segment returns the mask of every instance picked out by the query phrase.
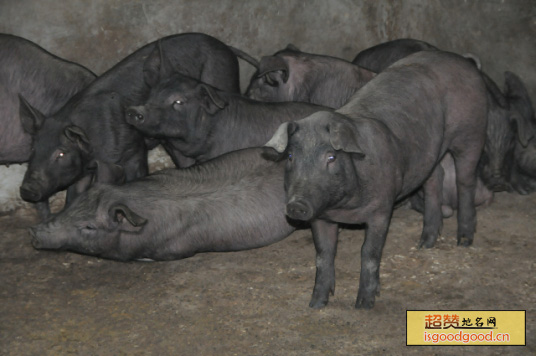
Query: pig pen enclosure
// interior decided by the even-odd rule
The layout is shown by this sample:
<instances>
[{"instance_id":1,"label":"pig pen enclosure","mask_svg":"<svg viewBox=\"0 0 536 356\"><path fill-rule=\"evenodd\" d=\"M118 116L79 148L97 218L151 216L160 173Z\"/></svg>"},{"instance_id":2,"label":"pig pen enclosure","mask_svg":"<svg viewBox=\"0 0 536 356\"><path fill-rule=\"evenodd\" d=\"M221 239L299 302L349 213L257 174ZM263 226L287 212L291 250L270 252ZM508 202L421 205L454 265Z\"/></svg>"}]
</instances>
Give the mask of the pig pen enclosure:
<instances>
[{"instance_id":1,"label":"pig pen enclosure","mask_svg":"<svg viewBox=\"0 0 536 356\"><path fill-rule=\"evenodd\" d=\"M474 243L470 248L456 247L456 219L445 219L442 234L433 249L416 249L422 226L422 215L404 206L394 212L381 263L381 294L372 310L354 310L360 267L360 252L365 233L361 229L345 228L340 231L336 264L337 285L328 305L319 311L308 307L315 277L315 249L309 229L299 230L280 242L260 249L228 253L203 253L183 260L167 262L116 262L68 252L37 251L32 248L28 228L40 221L33 207L18 198L18 188L25 166L0 167L1 230L0 247L0 354L13 355L383 355L411 354L446 355L485 353L495 355L536 353L536 240L536 193L524 196L505 192L496 193L492 204L477 210L478 225ZM162 36L186 32L204 32L257 58L274 53L291 43L308 52L325 54L351 60L360 50L398 37L421 39L449 51L474 54L480 59L483 69L502 87L506 69L520 75L534 101L536 97L536 5L533 0L499 1L345 1L183 1L51 1L24 0L20 1L0 1L0 31L27 38L58 56L79 63L99 75L139 47ZM526 310L526 346L406 346L406 310ZM155 150L150 157L152 171L171 165L164 152ZM241 60L241 85L244 90L254 69ZM53 208L58 211L64 201L61 194L53 200Z\"/></svg>"}]
</instances>

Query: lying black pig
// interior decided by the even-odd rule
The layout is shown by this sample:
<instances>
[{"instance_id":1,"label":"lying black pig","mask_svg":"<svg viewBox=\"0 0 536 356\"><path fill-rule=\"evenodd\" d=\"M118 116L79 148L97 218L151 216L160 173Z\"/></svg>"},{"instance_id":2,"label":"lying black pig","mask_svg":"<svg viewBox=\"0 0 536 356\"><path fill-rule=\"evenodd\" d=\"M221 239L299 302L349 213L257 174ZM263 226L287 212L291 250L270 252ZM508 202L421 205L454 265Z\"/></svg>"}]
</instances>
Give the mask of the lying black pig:
<instances>
[{"instance_id":1,"label":"lying black pig","mask_svg":"<svg viewBox=\"0 0 536 356\"><path fill-rule=\"evenodd\" d=\"M126 121L131 124L147 136L162 139L163 145L177 167L186 167L198 162L202 162L229 151L245 148L262 146L282 122L301 119L319 110L329 110L328 108L306 103L291 102L269 103L252 100L239 94L222 91L200 81L178 73L174 73L154 86L145 105L132 107L126 109Z\"/></svg>"},{"instance_id":2,"label":"lying black pig","mask_svg":"<svg viewBox=\"0 0 536 356\"><path fill-rule=\"evenodd\" d=\"M317 255L316 264L317 268L315 284L310 306L316 308L324 307L335 286L334 262L338 235L338 223L366 224L366 233L361 255L361 273L356 308L372 308L379 289L379 273L380 261L394 205L423 185L425 202L424 224L419 246L432 247L442 229L441 194L442 180L439 162L448 151L455 160L458 195L458 245L468 246L472 244L476 225L474 201L476 182L475 170L485 140L487 107L486 89L479 71L463 57L447 52L434 51L416 53L401 60L378 75L358 92L350 102L334 113L319 112L299 121L282 124L267 145L267 154L276 153L278 157L288 157L285 173L286 213L290 218L310 222Z\"/></svg>"},{"instance_id":3,"label":"lying black pig","mask_svg":"<svg viewBox=\"0 0 536 356\"><path fill-rule=\"evenodd\" d=\"M199 252L218 251L235 251L261 247L281 240L294 231L294 227L289 224L284 213L285 197L283 186L284 164L266 161L261 156L262 147L233 152L203 164L180 170L172 169L159 172L136 181L119 186L97 184L76 198L71 205L49 220L30 229L33 246L38 249L67 250L122 261L139 259L170 260L185 258Z\"/></svg>"},{"instance_id":4,"label":"lying black pig","mask_svg":"<svg viewBox=\"0 0 536 356\"><path fill-rule=\"evenodd\" d=\"M376 73L383 71L386 67L407 56L417 52L431 50L438 50L436 47L426 42L414 39L404 38L381 43L361 51L356 56L351 62L361 67Z\"/></svg>"}]
</instances>

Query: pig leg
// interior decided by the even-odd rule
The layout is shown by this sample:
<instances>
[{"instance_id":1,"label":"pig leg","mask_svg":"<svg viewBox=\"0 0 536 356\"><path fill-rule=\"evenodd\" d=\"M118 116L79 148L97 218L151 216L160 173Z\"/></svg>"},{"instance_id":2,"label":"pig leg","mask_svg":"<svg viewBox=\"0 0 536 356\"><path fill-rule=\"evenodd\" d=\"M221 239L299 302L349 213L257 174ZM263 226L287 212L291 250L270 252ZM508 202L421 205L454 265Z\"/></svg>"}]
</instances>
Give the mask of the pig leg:
<instances>
[{"instance_id":1,"label":"pig leg","mask_svg":"<svg viewBox=\"0 0 536 356\"><path fill-rule=\"evenodd\" d=\"M148 170L148 166L147 151L141 159L134 158L129 160L125 162L124 167L125 181L128 182L139 178L144 177L148 174L149 168ZM111 182L115 184L118 184L118 182Z\"/></svg>"},{"instance_id":2,"label":"pig leg","mask_svg":"<svg viewBox=\"0 0 536 356\"><path fill-rule=\"evenodd\" d=\"M423 247L428 248L433 247L441 231L443 222L442 219L442 190L444 173L440 164L437 164L429 178L426 181L423 186L424 199L423 226L423 230L419 244L419 248Z\"/></svg>"},{"instance_id":3,"label":"pig leg","mask_svg":"<svg viewBox=\"0 0 536 356\"><path fill-rule=\"evenodd\" d=\"M480 150L467 150L457 153L453 153L456 171L456 184L458 192L458 221L457 244L463 246L470 246L473 241L476 228L476 209L474 204L476 187L476 168L480 153Z\"/></svg>"},{"instance_id":4,"label":"pig leg","mask_svg":"<svg viewBox=\"0 0 536 356\"><path fill-rule=\"evenodd\" d=\"M35 203L35 205L38 215L42 221L46 221L50 216L51 213L48 198L47 200Z\"/></svg>"},{"instance_id":5,"label":"pig leg","mask_svg":"<svg viewBox=\"0 0 536 356\"><path fill-rule=\"evenodd\" d=\"M379 212L370 220L367 223L365 238L361 251L361 269L358 293L355 308L362 309L370 309L374 306L375 300L375 296L379 294L380 285L379 280L379 270L381 257L389 226L392 210L386 214Z\"/></svg>"},{"instance_id":6,"label":"pig leg","mask_svg":"<svg viewBox=\"0 0 536 356\"><path fill-rule=\"evenodd\" d=\"M334 262L336 253L338 236L338 224L329 222L322 220L314 220L311 225L316 252L316 271L315 284L311 300L309 306L313 308L322 308L328 303L329 293L333 294L335 287L335 273Z\"/></svg>"}]
</instances>

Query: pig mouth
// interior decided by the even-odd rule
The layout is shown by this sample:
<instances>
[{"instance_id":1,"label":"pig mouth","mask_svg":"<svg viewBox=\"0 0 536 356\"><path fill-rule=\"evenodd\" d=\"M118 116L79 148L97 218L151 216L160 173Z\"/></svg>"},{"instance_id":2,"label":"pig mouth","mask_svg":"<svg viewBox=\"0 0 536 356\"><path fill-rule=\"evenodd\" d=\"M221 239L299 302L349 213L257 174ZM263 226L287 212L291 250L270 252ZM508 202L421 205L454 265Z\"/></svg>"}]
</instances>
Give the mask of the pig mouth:
<instances>
[{"instance_id":1,"label":"pig mouth","mask_svg":"<svg viewBox=\"0 0 536 356\"><path fill-rule=\"evenodd\" d=\"M314 215L314 211L311 205L306 201L302 199L292 199L287 203L286 208L286 215L292 219L296 220L305 221L309 221L313 219Z\"/></svg>"},{"instance_id":2,"label":"pig mouth","mask_svg":"<svg viewBox=\"0 0 536 356\"><path fill-rule=\"evenodd\" d=\"M57 245L57 243L52 243L51 239L50 239L47 233L43 234L40 230L37 225L36 227L30 227L29 232L31 236L31 243L34 248L38 250L56 250L63 249L61 245Z\"/></svg>"},{"instance_id":3,"label":"pig mouth","mask_svg":"<svg viewBox=\"0 0 536 356\"><path fill-rule=\"evenodd\" d=\"M490 178L489 178L486 185L488 188L494 192L509 191L509 186L504 177L500 176L494 176Z\"/></svg>"}]
</instances>

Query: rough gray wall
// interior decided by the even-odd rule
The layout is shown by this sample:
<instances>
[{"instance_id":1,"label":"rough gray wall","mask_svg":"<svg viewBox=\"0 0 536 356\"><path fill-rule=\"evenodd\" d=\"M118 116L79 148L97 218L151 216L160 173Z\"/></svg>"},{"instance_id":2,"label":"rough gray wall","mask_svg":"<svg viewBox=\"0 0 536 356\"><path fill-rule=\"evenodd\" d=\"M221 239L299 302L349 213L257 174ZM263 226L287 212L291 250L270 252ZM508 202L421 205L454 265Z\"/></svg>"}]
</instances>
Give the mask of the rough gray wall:
<instances>
[{"instance_id":1,"label":"rough gray wall","mask_svg":"<svg viewBox=\"0 0 536 356\"><path fill-rule=\"evenodd\" d=\"M525 79L532 95L536 98L536 1L532 0L348 0L311 0L307 1L277 0L177 0L173 1L159 0L148 1L134 0L0 0L0 31L20 35L36 42L54 53L85 65L100 74L137 48L162 36L183 32L206 32L257 57L275 52L290 42L307 51L337 56L351 60L358 51L384 41L404 37L411 37L427 41L444 49L460 53L471 52L480 57L484 69L502 86L503 80L502 73L506 70L514 71ZM251 69L246 67L244 76L251 74Z\"/></svg>"},{"instance_id":2,"label":"rough gray wall","mask_svg":"<svg viewBox=\"0 0 536 356\"><path fill-rule=\"evenodd\" d=\"M480 58L485 71L502 87L504 70L511 70L523 78L534 100L536 99L536 0L310 0L306 1L280 0L151 0L0 0L0 32L15 34L31 40L53 53L81 64L100 74L141 46L160 37L180 32L202 32L215 36L226 43L242 49L256 57L272 53L292 43L305 51L336 56L350 60L361 50L381 42L398 38L409 37L427 41L443 49L460 53L472 52ZM23 170L17 167L6 172L6 167L0 167L0 179L6 184L5 176L20 181ZM5 201L18 196L17 183L14 190L0 191L0 212ZM246 86L253 69L241 61L242 87ZM152 154L152 162L163 159L160 154ZM7 209L20 204L20 200L6 204Z\"/></svg>"}]
</instances>

